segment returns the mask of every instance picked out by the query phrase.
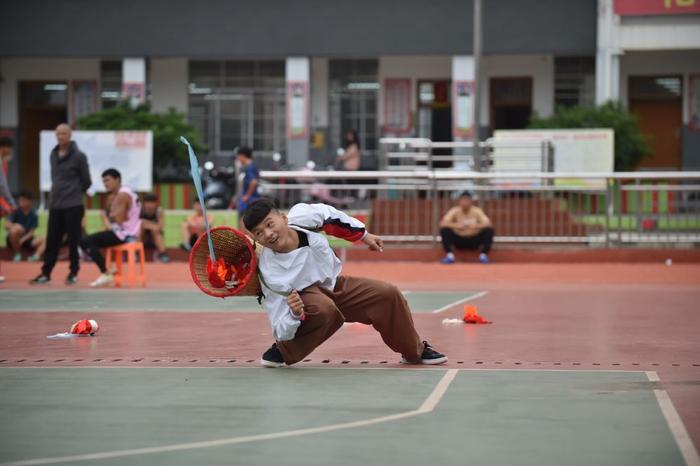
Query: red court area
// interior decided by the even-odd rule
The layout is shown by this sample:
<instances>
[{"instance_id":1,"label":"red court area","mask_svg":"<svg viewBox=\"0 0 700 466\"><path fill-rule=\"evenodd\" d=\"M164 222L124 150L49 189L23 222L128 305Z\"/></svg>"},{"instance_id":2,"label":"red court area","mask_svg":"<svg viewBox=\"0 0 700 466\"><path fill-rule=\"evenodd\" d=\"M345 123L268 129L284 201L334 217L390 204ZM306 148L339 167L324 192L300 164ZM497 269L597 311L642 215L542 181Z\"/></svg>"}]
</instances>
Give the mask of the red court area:
<instances>
[{"instance_id":1,"label":"red court area","mask_svg":"<svg viewBox=\"0 0 700 466\"><path fill-rule=\"evenodd\" d=\"M388 280L409 294L449 292L471 292L469 302L494 324L478 326L447 324L442 320L462 317L464 302L457 300L445 306L413 314L419 334L451 358L447 367L555 370L615 370L654 371L660 376L659 386L668 392L695 444L700 445L700 265L694 264L488 264L457 264L452 266L405 262L348 262L343 273ZM91 290L87 284L98 274L91 264L84 264L79 285L68 288L62 284L66 266L63 262L56 268L53 285L37 288L26 283L39 270L36 265L3 263L2 274L9 278L0 291L0 302L13 293L28 290L45 297L45 302L78 299L82 304L79 312L11 309L0 303L0 358L2 367L49 366L179 366L256 367L261 353L273 342L266 316L253 302L247 309L226 312L201 309L131 309L123 311L88 311L83 302L99 297L103 290ZM346 367L400 367L397 356L387 349L371 327L349 323L299 365ZM148 287L120 290L124 300L170 290L195 290L185 263L147 264ZM102 327L98 337L55 342L44 336L64 330L78 318L96 318ZM119 293L111 305L119 307Z\"/></svg>"}]
</instances>

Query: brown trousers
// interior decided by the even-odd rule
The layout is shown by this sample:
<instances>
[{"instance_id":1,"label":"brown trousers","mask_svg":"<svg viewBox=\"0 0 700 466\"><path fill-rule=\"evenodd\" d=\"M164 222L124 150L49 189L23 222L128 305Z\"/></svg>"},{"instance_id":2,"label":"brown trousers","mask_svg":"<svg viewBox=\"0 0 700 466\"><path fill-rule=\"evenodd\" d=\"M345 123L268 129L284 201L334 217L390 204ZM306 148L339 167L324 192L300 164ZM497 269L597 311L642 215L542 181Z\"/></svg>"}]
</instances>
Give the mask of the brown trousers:
<instances>
[{"instance_id":1,"label":"brown trousers","mask_svg":"<svg viewBox=\"0 0 700 466\"><path fill-rule=\"evenodd\" d=\"M415 329L409 307L402 293L394 286L385 282L364 278L339 276L334 290L330 291L316 285L309 286L300 293L304 306L306 317L297 330L294 339L276 343L287 365L293 364L303 359L339 329L344 322L357 322L373 326L380 334L387 346L410 361L420 360L423 345Z\"/></svg>"}]
</instances>

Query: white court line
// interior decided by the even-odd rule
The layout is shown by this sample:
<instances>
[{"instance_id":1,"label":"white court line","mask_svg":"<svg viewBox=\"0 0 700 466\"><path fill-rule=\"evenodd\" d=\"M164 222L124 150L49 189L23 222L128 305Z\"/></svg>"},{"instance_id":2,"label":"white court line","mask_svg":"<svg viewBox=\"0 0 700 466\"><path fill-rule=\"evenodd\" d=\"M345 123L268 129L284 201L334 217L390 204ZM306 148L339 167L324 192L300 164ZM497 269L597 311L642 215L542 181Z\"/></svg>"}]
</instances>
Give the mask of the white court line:
<instances>
[{"instance_id":1,"label":"white court line","mask_svg":"<svg viewBox=\"0 0 700 466\"><path fill-rule=\"evenodd\" d=\"M166 370L179 369L188 369L205 370L209 369L226 370L254 370L269 371L273 369L255 365L247 366L152 366L145 365L129 366L113 366L2 366L0 369L21 369L25 370L36 369L51 369L55 370L72 369L82 369L86 370L93 369L162 369ZM462 371L505 372L539 372L556 373L560 372L585 373L642 373L642 370L609 369L563 369L541 368L537 369L519 368L453 368L449 370ZM274 370L373 370L396 371L442 371L446 368L441 366L415 367L407 367L403 365L396 367L386 367L372 366L364 367L342 366L300 366L275 368Z\"/></svg>"},{"instance_id":2,"label":"white court line","mask_svg":"<svg viewBox=\"0 0 700 466\"><path fill-rule=\"evenodd\" d=\"M412 291L410 290L405 290L401 291L404 296L405 296L412 293Z\"/></svg>"},{"instance_id":3,"label":"white court line","mask_svg":"<svg viewBox=\"0 0 700 466\"><path fill-rule=\"evenodd\" d=\"M454 306L473 300L480 298L484 296L489 293L486 291L482 291L475 294L454 302L444 306L431 312L434 314L440 313L453 307Z\"/></svg>"},{"instance_id":4,"label":"white court line","mask_svg":"<svg viewBox=\"0 0 700 466\"><path fill-rule=\"evenodd\" d=\"M700 466L700 457L687 431L683 422L673 404L673 403L665 389L653 389L654 394L671 432L679 448L687 466ZM654 371L645 371L650 382L661 382L658 374Z\"/></svg>"},{"instance_id":5,"label":"white court line","mask_svg":"<svg viewBox=\"0 0 700 466\"><path fill-rule=\"evenodd\" d=\"M456 369L449 369L441 379L418 409L395 414L362 420L328 425L312 428L285 431L267 434L233 437L214 440L178 444L156 447L152 447L87 454L49 458L41 458L0 463L0 466L28 466L94 460L186 450L205 448L245 443L329 432L372 425L407 418L432 412L446 392L458 372Z\"/></svg>"}]
</instances>

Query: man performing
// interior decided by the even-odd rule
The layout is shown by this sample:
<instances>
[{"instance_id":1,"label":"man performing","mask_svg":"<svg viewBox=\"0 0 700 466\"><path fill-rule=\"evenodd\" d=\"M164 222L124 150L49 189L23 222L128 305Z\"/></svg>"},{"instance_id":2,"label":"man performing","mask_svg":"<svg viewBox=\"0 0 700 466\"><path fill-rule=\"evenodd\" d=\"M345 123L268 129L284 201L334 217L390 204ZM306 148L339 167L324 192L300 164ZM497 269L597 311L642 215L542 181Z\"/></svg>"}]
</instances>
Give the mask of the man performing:
<instances>
[{"instance_id":1,"label":"man performing","mask_svg":"<svg viewBox=\"0 0 700 466\"><path fill-rule=\"evenodd\" d=\"M488 255L493 241L494 231L491 222L482 209L472 204L472 196L470 192L465 191L460 194L457 206L450 209L440 222L442 243L446 256L440 261L444 264L451 264L455 263L454 249L482 249L478 259L482 263L489 263Z\"/></svg>"},{"instance_id":2,"label":"man performing","mask_svg":"<svg viewBox=\"0 0 700 466\"><path fill-rule=\"evenodd\" d=\"M447 357L434 350L426 341L421 341L415 329L410 310L402 294L395 286L378 280L340 275L341 264L324 236L316 231L322 230L328 234L350 241L362 241L375 251L382 251L382 239L368 232L361 222L326 204L296 204L286 215L278 211L271 200L262 198L249 205L243 218L244 225L264 248L259 257L260 280L265 298L264 303L276 341L262 356L261 364L270 368L293 364L303 359L339 329L344 322L357 322L374 326L388 347L403 356L402 362L420 364L440 364L447 361Z\"/></svg>"}]
</instances>

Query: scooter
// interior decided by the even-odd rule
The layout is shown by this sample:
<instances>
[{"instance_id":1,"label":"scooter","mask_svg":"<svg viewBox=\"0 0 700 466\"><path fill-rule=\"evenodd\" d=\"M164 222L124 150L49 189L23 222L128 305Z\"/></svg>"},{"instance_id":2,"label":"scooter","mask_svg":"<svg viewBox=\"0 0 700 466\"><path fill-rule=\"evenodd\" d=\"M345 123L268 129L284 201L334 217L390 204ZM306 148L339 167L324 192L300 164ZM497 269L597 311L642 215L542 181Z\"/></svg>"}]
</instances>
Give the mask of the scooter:
<instances>
[{"instance_id":1,"label":"scooter","mask_svg":"<svg viewBox=\"0 0 700 466\"><path fill-rule=\"evenodd\" d=\"M234 166L216 167L212 161L208 161L204 163L204 167L200 169L204 186L204 197L207 208L214 209L226 209L229 205L236 191L236 175Z\"/></svg>"}]
</instances>

